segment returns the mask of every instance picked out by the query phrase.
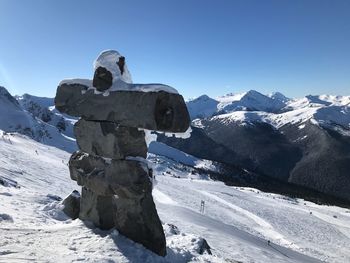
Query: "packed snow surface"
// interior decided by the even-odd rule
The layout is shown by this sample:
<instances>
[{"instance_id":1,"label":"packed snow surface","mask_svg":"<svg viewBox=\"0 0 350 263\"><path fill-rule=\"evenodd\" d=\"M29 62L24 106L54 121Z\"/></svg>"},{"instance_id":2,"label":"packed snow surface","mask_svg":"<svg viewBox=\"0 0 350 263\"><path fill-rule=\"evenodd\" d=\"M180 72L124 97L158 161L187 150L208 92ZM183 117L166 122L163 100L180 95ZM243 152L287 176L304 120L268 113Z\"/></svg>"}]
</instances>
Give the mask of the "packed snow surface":
<instances>
[{"instance_id":1,"label":"packed snow surface","mask_svg":"<svg viewBox=\"0 0 350 263\"><path fill-rule=\"evenodd\" d=\"M154 163L155 185L153 193L157 208L166 233L168 254L165 258L159 257L119 234L116 230L102 231L81 220L71 220L61 211L62 206L59 200L78 187L70 178L67 164L70 154L59 149L38 143L22 135L14 134L4 134L0 140L0 177L16 181L20 188L0 186L0 262L24 262L29 261L42 262L75 262L79 261L94 262L275 262L319 262L323 260L330 262L349 262L350 258L350 211L343 208L318 205L298 199L293 199L278 195L261 192L255 189L226 186L222 183L209 180L206 176L193 174L176 160L177 158L190 159L183 162L200 164L200 160L173 151L173 159L151 154L148 160ZM207 240L212 249L212 255L198 253L198 245L201 241L201 236ZM204 214L199 212L201 200L205 202Z\"/></svg>"}]
</instances>

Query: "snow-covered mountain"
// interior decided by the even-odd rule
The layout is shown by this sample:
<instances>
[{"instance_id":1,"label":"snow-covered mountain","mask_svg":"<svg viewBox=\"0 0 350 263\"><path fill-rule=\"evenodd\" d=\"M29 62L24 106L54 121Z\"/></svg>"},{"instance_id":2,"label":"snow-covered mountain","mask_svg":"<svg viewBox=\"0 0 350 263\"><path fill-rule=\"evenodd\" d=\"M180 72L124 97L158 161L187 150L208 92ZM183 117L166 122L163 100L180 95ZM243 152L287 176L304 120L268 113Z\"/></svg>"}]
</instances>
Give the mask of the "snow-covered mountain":
<instances>
[{"instance_id":1,"label":"snow-covered mountain","mask_svg":"<svg viewBox=\"0 0 350 263\"><path fill-rule=\"evenodd\" d=\"M314 96L310 95L299 99L290 99L279 93L274 93L266 96L255 91L250 91L240 94L231 94L213 99L206 97L197 99L187 102L192 118L193 134L188 140L161 138L162 142L199 157L238 166L265 176L314 189L318 191L342 198L350 200L350 177L348 171L350 167L350 96L334 96L326 95Z\"/></svg>"},{"instance_id":2,"label":"snow-covered mountain","mask_svg":"<svg viewBox=\"0 0 350 263\"><path fill-rule=\"evenodd\" d=\"M187 106L191 119L202 118L209 117L213 115L217 110L217 107L219 103L217 100L211 98L206 95L203 95L199 97L190 101L186 102Z\"/></svg>"},{"instance_id":3,"label":"snow-covered mountain","mask_svg":"<svg viewBox=\"0 0 350 263\"><path fill-rule=\"evenodd\" d=\"M286 104L282 100L271 97L266 96L254 90L249 91L242 94L230 94L222 97L218 97L219 104L218 105L218 113L225 113L242 110L249 111L279 112Z\"/></svg>"},{"instance_id":4,"label":"snow-covered mountain","mask_svg":"<svg viewBox=\"0 0 350 263\"><path fill-rule=\"evenodd\" d=\"M15 96L22 108L24 110L28 112L33 116L42 121L53 126L57 127L58 130L64 135L71 138L74 138L73 127L74 124L77 120L77 118L69 116L62 114L55 109L54 102L54 98L39 97L27 94L22 95L24 96Z\"/></svg>"},{"instance_id":5,"label":"snow-covered mountain","mask_svg":"<svg viewBox=\"0 0 350 263\"><path fill-rule=\"evenodd\" d=\"M192 119L210 117L214 115L228 113L236 111L258 111L271 112L273 113L278 112L288 104L285 103L289 102L289 99L280 93L277 92L266 96L254 90L249 91L244 93L236 94L232 93L224 96L221 96L215 99L211 98L206 95L203 95L195 99L187 101L188 110Z\"/></svg>"},{"instance_id":6,"label":"snow-covered mountain","mask_svg":"<svg viewBox=\"0 0 350 263\"><path fill-rule=\"evenodd\" d=\"M238 94L230 94L213 99L205 95L196 98L187 102L188 108L192 119L213 117L214 115L218 115L223 119L242 122L255 122L257 121L266 122L278 128L286 124L292 123L303 122L312 119L322 124L338 124L350 130L350 96L337 96L325 95L315 96L309 95L303 98L297 99L291 99L278 92L267 95L265 95L253 90L247 92Z\"/></svg>"},{"instance_id":7,"label":"snow-covered mountain","mask_svg":"<svg viewBox=\"0 0 350 263\"><path fill-rule=\"evenodd\" d=\"M70 119L57 113L53 107L53 99L42 98L29 95L24 95L20 97L13 97L4 87L0 87L0 130L7 132L17 132L28 136L40 142L69 151L74 151L76 148L74 141L72 126L75 120Z\"/></svg>"},{"instance_id":8,"label":"snow-covered mountain","mask_svg":"<svg viewBox=\"0 0 350 263\"><path fill-rule=\"evenodd\" d=\"M17 100L13 97L11 95L5 88L0 86L0 108L1 114L0 127L2 130L9 131L21 130L21 131L25 132L25 129L29 127L33 127L35 121L28 114L23 111Z\"/></svg>"}]
</instances>

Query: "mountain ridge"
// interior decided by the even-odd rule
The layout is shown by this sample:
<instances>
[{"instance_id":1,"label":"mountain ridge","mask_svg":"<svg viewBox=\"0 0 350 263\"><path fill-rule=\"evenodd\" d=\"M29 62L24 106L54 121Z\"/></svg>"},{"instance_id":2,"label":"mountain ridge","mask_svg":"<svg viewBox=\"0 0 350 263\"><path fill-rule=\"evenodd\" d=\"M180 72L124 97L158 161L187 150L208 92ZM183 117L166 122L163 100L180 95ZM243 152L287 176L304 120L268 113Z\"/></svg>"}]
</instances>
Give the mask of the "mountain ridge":
<instances>
[{"instance_id":1,"label":"mountain ridge","mask_svg":"<svg viewBox=\"0 0 350 263\"><path fill-rule=\"evenodd\" d=\"M230 94L214 99L204 95L186 103L192 118L192 136L187 139L163 137L159 136L159 141L188 154L228 165L233 168L232 172L247 176L246 170L260 175L309 188L337 197L350 200L350 190L344 187L350 180L345 169L350 169L349 165L350 161L350 110L348 104L350 96L335 96L329 95L309 96L299 99L291 99L278 92L266 96L255 91L249 91L241 94ZM3 88L0 98L10 104L28 123L19 128L14 125L8 128L1 127L5 131L23 133L38 141L71 152L76 149L73 131L73 125L76 119L58 113L55 109L51 98L43 98L27 94L13 97ZM330 151L333 155L333 161L327 161ZM220 179L227 182L227 173ZM3 119L8 119L5 115L1 115ZM16 123L17 119L11 121Z\"/></svg>"},{"instance_id":2,"label":"mountain ridge","mask_svg":"<svg viewBox=\"0 0 350 263\"><path fill-rule=\"evenodd\" d=\"M210 158L226 160L228 155L236 157L228 160L228 164L237 165L251 171L297 185L303 186L350 201L350 177L346 171L350 169L350 96L338 96L328 95L308 96L298 99L290 99L279 93L271 94L267 96L254 91L219 97L217 107L210 116L201 117L201 112L191 112L192 120L192 126L201 129L201 142L198 138L198 132L194 133L187 141L163 139L165 143L191 154L201 154L202 158ZM211 146L209 151L200 143L206 141L205 137L209 138L213 143L229 149L225 152L211 151L218 146ZM190 110L196 109L193 100ZM206 106L202 103L201 108L205 110ZM206 154L207 150L211 154Z\"/></svg>"},{"instance_id":3,"label":"mountain ridge","mask_svg":"<svg viewBox=\"0 0 350 263\"><path fill-rule=\"evenodd\" d=\"M22 96L12 96L5 87L0 87L0 129L7 133L17 132L28 136L36 141L68 151L74 151L75 149L73 134L73 124L75 122L56 112L53 105L48 107L49 104L53 103L53 99L47 98L43 98L26 94Z\"/></svg>"}]
</instances>

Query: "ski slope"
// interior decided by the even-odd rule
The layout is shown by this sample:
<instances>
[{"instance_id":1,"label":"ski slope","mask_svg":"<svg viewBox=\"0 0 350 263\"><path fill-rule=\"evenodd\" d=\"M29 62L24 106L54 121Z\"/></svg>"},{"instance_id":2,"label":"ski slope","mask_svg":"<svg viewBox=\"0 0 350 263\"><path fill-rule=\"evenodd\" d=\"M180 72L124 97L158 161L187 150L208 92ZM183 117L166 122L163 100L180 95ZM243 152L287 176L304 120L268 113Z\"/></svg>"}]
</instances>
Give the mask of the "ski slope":
<instances>
[{"instance_id":1,"label":"ski slope","mask_svg":"<svg viewBox=\"0 0 350 263\"><path fill-rule=\"evenodd\" d=\"M78 187L70 178L67 164L70 154L57 148L41 144L22 135L0 133L0 178L15 180L21 188L0 186L0 262L76 262L80 261L89 262L318 262L322 260L330 262L350 262L350 249L348 245L350 240L350 211L342 208L322 206L273 194L263 193L255 189L231 187L207 179L206 175L195 175L180 167L176 161L151 154L148 159L154 163L156 179L153 195L166 233L168 255L164 258L158 256L122 236L116 230L102 231L85 222L78 220L72 221L63 214L59 198L63 198ZM199 255L198 248L202 236L212 248L213 255ZM201 199L206 202L204 214L199 213ZM171 225L177 226L178 230L174 230Z\"/></svg>"}]
</instances>

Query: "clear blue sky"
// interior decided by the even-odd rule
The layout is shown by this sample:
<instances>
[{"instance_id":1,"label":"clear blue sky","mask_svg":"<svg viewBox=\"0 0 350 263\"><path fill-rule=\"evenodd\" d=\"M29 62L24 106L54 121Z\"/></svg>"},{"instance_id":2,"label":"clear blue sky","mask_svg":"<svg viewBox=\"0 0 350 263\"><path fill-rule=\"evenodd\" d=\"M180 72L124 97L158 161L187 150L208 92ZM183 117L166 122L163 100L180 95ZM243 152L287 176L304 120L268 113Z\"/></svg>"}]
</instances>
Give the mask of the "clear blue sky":
<instances>
[{"instance_id":1,"label":"clear blue sky","mask_svg":"<svg viewBox=\"0 0 350 263\"><path fill-rule=\"evenodd\" d=\"M154 82L168 84L179 90L186 98L207 94L213 97L231 92L240 92L252 89L265 93L279 91L289 96L302 96L308 94L350 94L350 0L277 0L273 1L265 0L229 0L195 1L191 0L105 1L72 1L34 0L30 1L0 0L0 85L6 86L12 94L28 93L36 95L53 97L58 83L61 79L74 77L91 78L93 74L92 63L99 52L105 49L115 49L126 56L128 66L135 83L145 83Z\"/></svg>"}]
</instances>

